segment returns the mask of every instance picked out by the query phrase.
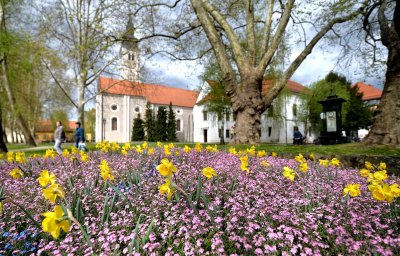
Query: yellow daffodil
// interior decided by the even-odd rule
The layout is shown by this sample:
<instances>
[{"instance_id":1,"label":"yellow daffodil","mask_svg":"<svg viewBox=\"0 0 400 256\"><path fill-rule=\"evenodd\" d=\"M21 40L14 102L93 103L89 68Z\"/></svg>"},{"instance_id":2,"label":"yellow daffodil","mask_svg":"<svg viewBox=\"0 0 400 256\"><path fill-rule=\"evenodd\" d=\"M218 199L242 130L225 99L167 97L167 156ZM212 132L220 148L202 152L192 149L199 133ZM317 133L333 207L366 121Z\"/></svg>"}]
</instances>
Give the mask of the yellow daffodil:
<instances>
[{"instance_id":1,"label":"yellow daffodil","mask_svg":"<svg viewBox=\"0 0 400 256\"><path fill-rule=\"evenodd\" d=\"M171 177L173 173L177 172L177 168L173 165L174 164L167 159L165 158L161 160L161 164L156 167L156 168L162 176Z\"/></svg>"},{"instance_id":2,"label":"yellow daffodil","mask_svg":"<svg viewBox=\"0 0 400 256\"><path fill-rule=\"evenodd\" d=\"M157 147L161 147L163 144L159 141L157 141L156 145Z\"/></svg>"},{"instance_id":3,"label":"yellow daffodil","mask_svg":"<svg viewBox=\"0 0 400 256\"><path fill-rule=\"evenodd\" d=\"M293 181L295 178L295 171L291 169L290 168L285 166L283 169L283 176Z\"/></svg>"},{"instance_id":4,"label":"yellow daffodil","mask_svg":"<svg viewBox=\"0 0 400 256\"><path fill-rule=\"evenodd\" d=\"M57 197L63 198L65 193L61 187L56 183L54 183L47 188L42 190L43 196L52 203L55 203Z\"/></svg>"},{"instance_id":5,"label":"yellow daffodil","mask_svg":"<svg viewBox=\"0 0 400 256\"><path fill-rule=\"evenodd\" d=\"M15 168L11 170L9 174L10 174L10 176L14 179L19 179L23 177L24 175L24 174L19 168Z\"/></svg>"},{"instance_id":6,"label":"yellow daffodil","mask_svg":"<svg viewBox=\"0 0 400 256\"><path fill-rule=\"evenodd\" d=\"M236 149L237 148L231 147L229 149L229 153L235 155L239 154L238 153Z\"/></svg>"},{"instance_id":7,"label":"yellow daffodil","mask_svg":"<svg viewBox=\"0 0 400 256\"><path fill-rule=\"evenodd\" d=\"M260 158L265 157L267 154L268 153L264 150L259 151L257 152L257 156Z\"/></svg>"},{"instance_id":8,"label":"yellow daffodil","mask_svg":"<svg viewBox=\"0 0 400 256\"><path fill-rule=\"evenodd\" d=\"M349 195L353 197L359 196L361 192L360 189L360 184L353 184L351 183L347 185L343 190L343 195L351 194Z\"/></svg>"},{"instance_id":9,"label":"yellow daffodil","mask_svg":"<svg viewBox=\"0 0 400 256\"><path fill-rule=\"evenodd\" d=\"M374 173L373 174L373 178L377 180L381 180L382 181L388 179L388 174L387 176L386 170L382 170L384 171L378 171Z\"/></svg>"},{"instance_id":10,"label":"yellow daffodil","mask_svg":"<svg viewBox=\"0 0 400 256\"><path fill-rule=\"evenodd\" d=\"M0 159L3 159L5 156L3 153L0 153Z\"/></svg>"},{"instance_id":11,"label":"yellow daffodil","mask_svg":"<svg viewBox=\"0 0 400 256\"><path fill-rule=\"evenodd\" d=\"M307 162L303 161L305 162L301 162L299 167L302 172L307 172L308 168Z\"/></svg>"},{"instance_id":12,"label":"yellow daffodil","mask_svg":"<svg viewBox=\"0 0 400 256\"><path fill-rule=\"evenodd\" d=\"M218 152L218 150L217 145L211 146L212 145L208 145L206 148L207 151L210 152Z\"/></svg>"},{"instance_id":13,"label":"yellow daffodil","mask_svg":"<svg viewBox=\"0 0 400 256\"><path fill-rule=\"evenodd\" d=\"M185 145L183 149L184 151L184 152L188 153L192 150L191 149L189 146Z\"/></svg>"},{"instance_id":14,"label":"yellow daffodil","mask_svg":"<svg viewBox=\"0 0 400 256\"><path fill-rule=\"evenodd\" d=\"M147 149L148 148L148 144L146 140L142 145L143 150L144 149Z\"/></svg>"},{"instance_id":15,"label":"yellow daffodil","mask_svg":"<svg viewBox=\"0 0 400 256\"><path fill-rule=\"evenodd\" d=\"M273 157L277 157L279 155L275 152L272 152L271 155Z\"/></svg>"},{"instance_id":16,"label":"yellow daffodil","mask_svg":"<svg viewBox=\"0 0 400 256\"><path fill-rule=\"evenodd\" d=\"M246 155L242 157L240 157L241 164L240 168L242 169L240 170L246 171L248 174L250 171L248 167L248 156Z\"/></svg>"},{"instance_id":17,"label":"yellow daffodil","mask_svg":"<svg viewBox=\"0 0 400 256\"><path fill-rule=\"evenodd\" d=\"M381 161L378 167L378 170L381 171L382 171L386 170L387 166L386 167L386 163L382 162Z\"/></svg>"},{"instance_id":18,"label":"yellow daffodil","mask_svg":"<svg viewBox=\"0 0 400 256\"><path fill-rule=\"evenodd\" d=\"M361 169L359 172L360 176L365 177L369 177L370 171L367 169Z\"/></svg>"},{"instance_id":19,"label":"yellow daffodil","mask_svg":"<svg viewBox=\"0 0 400 256\"><path fill-rule=\"evenodd\" d=\"M255 146L253 146L247 149L246 150L247 153L252 156L255 156Z\"/></svg>"},{"instance_id":20,"label":"yellow daffodil","mask_svg":"<svg viewBox=\"0 0 400 256\"><path fill-rule=\"evenodd\" d=\"M207 167L203 169L202 172L204 176L208 179L211 179L212 177L217 175L215 170L211 167Z\"/></svg>"},{"instance_id":21,"label":"yellow daffodil","mask_svg":"<svg viewBox=\"0 0 400 256\"><path fill-rule=\"evenodd\" d=\"M261 163L264 167L269 167L270 165L266 160L262 160Z\"/></svg>"},{"instance_id":22,"label":"yellow daffodil","mask_svg":"<svg viewBox=\"0 0 400 256\"><path fill-rule=\"evenodd\" d=\"M78 153L78 149L74 147L71 149L71 153L73 154L77 154Z\"/></svg>"},{"instance_id":23,"label":"yellow daffodil","mask_svg":"<svg viewBox=\"0 0 400 256\"><path fill-rule=\"evenodd\" d=\"M202 151L202 145L200 143L196 143L195 148L194 146L195 151L200 152Z\"/></svg>"},{"instance_id":24,"label":"yellow daffodil","mask_svg":"<svg viewBox=\"0 0 400 256\"><path fill-rule=\"evenodd\" d=\"M341 162L340 161L340 160L336 158L332 158L330 162L330 165L333 166L339 166Z\"/></svg>"},{"instance_id":25,"label":"yellow daffodil","mask_svg":"<svg viewBox=\"0 0 400 256\"><path fill-rule=\"evenodd\" d=\"M366 169L371 170L375 169L374 168L374 167L370 162L366 161L365 164Z\"/></svg>"},{"instance_id":26,"label":"yellow daffodil","mask_svg":"<svg viewBox=\"0 0 400 256\"><path fill-rule=\"evenodd\" d=\"M39 184L43 187L47 186L49 184L54 184L55 182L56 177L53 173L49 173L49 171L47 170L43 170L40 174L39 178L38 179Z\"/></svg>"},{"instance_id":27,"label":"yellow daffodil","mask_svg":"<svg viewBox=\"0 0 400 256\"><path fill-rule=\"evenodd\" d=\"M130 143L126 142L128 143L126 143L123 145L123 149L125 149L127 151L131 149L131 147Z\"/></svg>"},{"instance_id":28,"label":"yellow daffodil","mask_svg":"<svg viewBox=\"0 0 400 256\"><path fill-rule=\"evenodd\" d=\"M89 160L89 156L90 155L86 154L83 150L79 152L80 156L81 156L81 160L84 162L90 161Z\"/></svg>"},{"instance_id":29,"label":"yellow daffodil","mask_svg":"<svg viewBox=\"0 0 400 256\"><path fill-rule=\"evenodd\" d=\"M136 152L140 154L141 154L145 151L144 150L141 146L142 145L137 145L136 148Z\"/></svg>"},{"instance_id":30,"label":"yellow daffodil","mask_svg":"<svg viewBox=\"0 0 400 256\"><path fill-rule=\"evenodd\" d=\"M395 198L400 197L400 189L398 184L397 183L393 183L395 184L390 185L390 189L392 194Z\"/></svg>"},{"instance_id":31,"label":"yellow daffodil","mask_svg":"<svg viewBox=\"0 0 400 256\"><path fill-rule=\"evenodd\" d=\"M2 214L3 210L3 205L1 201L0 202L0 214Z\"/></svg>"},{"instance_id":32,"label":"yellow daffodil","mask_svg":"<svg viewBox=\"0 0 400 256\"><path fill-rule=\"evenodd\" d=\"M309 159L312 161L316 160L315 159L315 157L313 153L312 152L309 156Z\"/></svg>"},{"instance_id":33,"label":"yellow daffodil","mask_svg":"<svg viewBox=\"0 0 400 256\"><path fill-rule=\"evenodd\" d=\"M67 157L69 156L69 152L68 149L63 149L62 154L62 156Z\"/></svg>"},{"instance_id":34,"label":"yellow daffodil","mask_svg":"<svg viewBox=\"0 0 400 256\"><path fill-rule=\"evenodd\" d=\"M58 154L55 150L51 149L47 149L45 153L44 158L53 158L57 156Z\"/></svg>"},{"instance_id":35,"label":"yellow daffodil","mask_svg":"<svg viewBox=\"0 0 400 256\"><path fill-rule=\"evenodd\" d=\"M26 159L25 157L25 153L23 152L17 152L15 155L15 161L19 163L25 163Z\"/></svg>"},{"instance_id":36,"label":"yellow daffodil","mask_svg":"<svg viewBox=\"0 0 400 256\"><path fill-rule=\"evenodd\" d=\"M161 185L160 184L159 190L160 194L167 194L167 199L170 200L173 194L174 190L171 186L171 184L170 179L166 178L168 179L165 179L165 183Z\"/></svg>"},{"instance_id":37,"label":"yellow daffodil","mask_svg":"<svg viewBox=\"0 0 400 256\"><path fill-rule=\"evenodd\" d=\"M300 163L305 162L306 161L302 154L297 154L299 155L295 156L295 160Z\"/></svg>"},{"instance_id":38,"label":"yellow daffodil","mask_svg":"<svg viewBox=\"0 0 400 256\"><path fill-rule=\"evenodd\" d=\"M99 166L102 178L104 179L102 180L110 180L110 181L114 180L114 176L113 176L111 171L106 160L103 159L100 164Z\"/></svg>"},{"instance_id":39,"label":"yellow daffodil","mask_svg":"<svg viewBox=\"0 0 400 256\"><path fill-rule=\"evenodd\" d=\"M61 229L62 230L67 233L69 231L70 227L70 223L68 219L67 220L65 215L64 217L64 212L61 206L57 205L54 208L54 212L46 212L41 215L45 217L45 218L42 222L42 227L43 231L44 231L51 234L54 239L58 238L60 234Z\"/></svg>"},{"instance_id":40,"label":"yellow daffodil","mask_svg":"<svg viewBox=\"0 0 400 256\"><path fill-rule=\"evenodd\" d=\"M149 156L150 155L154 154L155 150L154 148L149 148L148 151Z\"/></svg>"},{"instance_id":41,"label":"yellow daffodil","mask_svg":"<svg viewBox=\"0 0 400 256\"><path fill-rule=\"evenodd\" d=\"M111 150L114 151L119 151L120 147L120 145L118 143L114 142L112 142L111 146Z\"/></svg>"},{"instance_id":42,"label":"yellow daffodil","mask_svg":"<svg viewBox=\"0 0 400 256\"><path fill-rule=\"evenodd\" d=\"M121 149L121 154L126 155L129 153L125 150L127 149L122 148L124 149Z\"/></svg>"},{"instance_id":43,"label":"yellow daffodil","mask_svg":"<svg viewBox=\"0 0 400 256\"><path fill-rule=\"evenodd\" d=\"M14 160L14 153L12 152L7 152L7 161L9 162L13 162Z\"/></svg>"},{"instance_id":44,"label":"yellow daffodil","mask_svg":"<svg viewBox=\"0 0 400 256\"><path fill-rule=\"evenodd\" d=\"M171 151L169 147L167 146L169 145L164 145L164 154L167 156L171 155Z\"/></svg>"},{"instance_id":45,"label":"yellow daffodil","mask_svg":"<svg viewBox=\"0 0 400 256\"><path fill-rule=\"evenodd\" d=\"M327 167L328 165L329 167L329 160L321 159L319 159L319 165Z\"/></svg>"}]
</instances>

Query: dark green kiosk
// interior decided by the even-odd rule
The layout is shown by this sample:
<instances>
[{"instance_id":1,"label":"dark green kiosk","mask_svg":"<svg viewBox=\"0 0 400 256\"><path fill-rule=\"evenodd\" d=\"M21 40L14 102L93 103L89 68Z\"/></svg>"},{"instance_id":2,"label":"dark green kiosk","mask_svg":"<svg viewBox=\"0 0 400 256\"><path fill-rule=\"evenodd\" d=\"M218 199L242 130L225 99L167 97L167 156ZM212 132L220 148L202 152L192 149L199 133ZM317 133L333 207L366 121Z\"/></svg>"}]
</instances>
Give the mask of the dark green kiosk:
<instances>
[{"instance_id":1,"label":"dark green kiosk","mask_svg":"<svg viewBox=\"0 0 400 256\"><path fill-rule=\"evenodd\" d=\"M324 100L317 102L322 105L323 111L321 114L321 118L323 123L323 128L321 134L318 138L318 143L326 145L331 144L337 144L349 142L348 138L342 135L342 103L347 101L344 98L340 98L336 95L331 94Z\"/></svg>"}]
</instances>

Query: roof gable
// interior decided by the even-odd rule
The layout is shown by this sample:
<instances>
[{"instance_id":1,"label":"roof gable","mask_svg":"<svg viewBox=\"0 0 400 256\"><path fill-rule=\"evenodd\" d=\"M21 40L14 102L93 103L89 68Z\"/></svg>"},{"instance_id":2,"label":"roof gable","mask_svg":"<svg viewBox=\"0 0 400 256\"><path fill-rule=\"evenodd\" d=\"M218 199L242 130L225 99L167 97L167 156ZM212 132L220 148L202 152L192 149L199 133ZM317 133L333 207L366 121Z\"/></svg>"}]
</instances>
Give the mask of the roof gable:
<instances>
[{"instance_id":1,"label":"roof gable","mask_svg":"<svg viewBox=\"0 0 400 256\"><path fill-rule=\"evenodd\" d=\"M188 107L192 108L195 104L199 92L192 90L188 90L177 88L154 84L148 84L140 82L133 82L125 80L121 80L104 77L100 77L98 85L100 91L112 94L125 95L136 96L141 97L145 97L149 103L163 105L169 105L171 101L174 106Z\"/></svg>"},{"instance_id":2,"label":"roof gable","mask_svg":"<svg viewBox=\"0 0 400 256\"><path fill-rule=\"evenodd\" d=\"M369 100L380 99L382 95L382 90L379 89L369 84L368 84L361 82L357 82L351 87L358 87L358 91L361 93L363 93L363 95L362 99L365 101Z\"/></svg>"}]
</instances>

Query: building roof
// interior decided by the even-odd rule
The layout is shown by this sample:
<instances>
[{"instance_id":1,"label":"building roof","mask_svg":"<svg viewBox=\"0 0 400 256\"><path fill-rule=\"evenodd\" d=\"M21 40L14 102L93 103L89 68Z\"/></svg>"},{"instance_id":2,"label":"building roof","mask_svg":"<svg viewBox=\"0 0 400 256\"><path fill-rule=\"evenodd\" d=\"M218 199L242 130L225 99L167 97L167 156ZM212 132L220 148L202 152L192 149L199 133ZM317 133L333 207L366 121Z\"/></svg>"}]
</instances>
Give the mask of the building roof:
<instances>
[{"instance_id":1,"label":"building roof","mask_svg":"<svg viewBox=\"0 0 400 256\"><path fill-rule=\"evenodd\" d=\"M293 93L300 93L304 91L308 90L308 88L304 86L299 83L292 80L288 80L286 87ZM265 80L263 81L262 94L265 95L268 90L270 90L276 80ZM197 104L203 104L208 101L212 99L212 96L209 94L205 95ZM216 81L210 80L205 81L212 87L218 85Z\"/></svg>"},{"instance_id":2,"label":"building roof","mask_svg":"<svg viewBox=\"0 0 400 256\"><path fill-rule=\"evenodd\" d=\"M379 89L369 84L368 84L361 82L357 82L351 87L353 87L357 86L359 92L363 93L363 97L361 98L365 101L370 100L380 99L382 95L382 90Z\"/></svg>"},{"instance_id":3,"label":"building roof","mask_svg":"<svg viewBox=\"0 0 400 256\"><path fill-rule=\"evenodd\" d=\"M100 77L98 85L100 91L112 94L145 97L149 103L163 105L169 105L171 101L174 106L188 107L193 108L194 104L195 105L198 94L198 92L193 90L188 90L160 85L154 84L148 84L140 82L133 82L125 80L121 80L110 78L104 77Z\"/></svg>"},{"instance_id":4,"label":"building roof","mask_svg":"<svg viewBox=\"0 0 400 256\"><path fill-rule=\"evenodd\" d=\"M36 125L35 130L36 132L51 133L55 131L55 120L54 122L51 120L39 120ZM76 121L68 121L68 122L67 126L65 123L62 124L65 131L65 132L69 132L73 131L76 127Z\"/></svg>"},{"instance_id":5,"label":"building roof","mask_svg":"<svg viewBox=\"0 0 400 256\"><path fill-rule=\"evenodd\" d=\"M304 86L299 83L292 80L288 80L287 83L286 88L287 88L293 93L300 93L304 92L308 90L308 88ZM276 81L277 80L264 80L263 83L263 89L262 87L263 94L267 94L265 93L270 90Z\"/></svg>"}]
</instances>

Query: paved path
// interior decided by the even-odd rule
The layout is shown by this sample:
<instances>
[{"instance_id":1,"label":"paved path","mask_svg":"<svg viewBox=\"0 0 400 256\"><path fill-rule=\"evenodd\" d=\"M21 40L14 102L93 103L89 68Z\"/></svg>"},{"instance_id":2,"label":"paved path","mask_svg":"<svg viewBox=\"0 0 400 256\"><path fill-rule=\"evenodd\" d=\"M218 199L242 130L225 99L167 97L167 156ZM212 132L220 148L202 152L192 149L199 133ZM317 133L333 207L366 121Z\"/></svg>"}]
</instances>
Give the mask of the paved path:
<instances>
[{"instance_id":1,"label":"paved path","mask_svg":"<svg viewBox=\"0 0 400 256\"><path fill-rule=\"evenodd\" d=\"M26 152L39 150L54 149L54 146L52 145L50 145L48 146L31 147L29 148L13 149L9 149L10 152ZM61 147L64 148L68 148L74 145L73 143L63 143Z\"/></svg>"}]
</instances>

